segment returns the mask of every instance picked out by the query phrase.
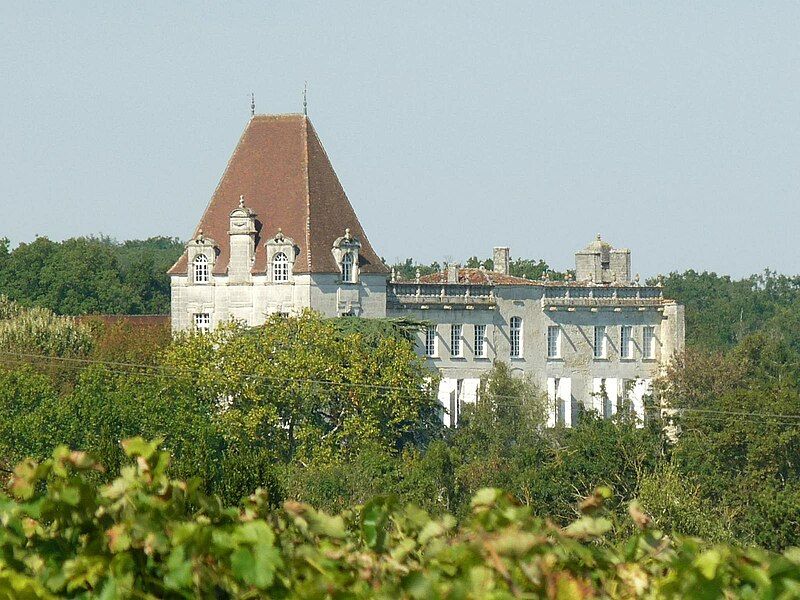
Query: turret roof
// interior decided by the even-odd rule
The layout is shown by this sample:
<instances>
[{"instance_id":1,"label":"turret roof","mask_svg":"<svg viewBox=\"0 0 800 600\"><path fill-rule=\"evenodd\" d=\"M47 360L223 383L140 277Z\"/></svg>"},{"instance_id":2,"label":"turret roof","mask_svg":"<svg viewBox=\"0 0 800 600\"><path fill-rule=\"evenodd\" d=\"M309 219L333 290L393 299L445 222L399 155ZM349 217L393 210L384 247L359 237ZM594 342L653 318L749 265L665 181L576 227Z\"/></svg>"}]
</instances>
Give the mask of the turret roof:
<instances>
[{"instance_id":1,"label":"turret roof","mask_svg":"<svg viewBox=\"0 0 800 600\"><path fill-rule=\"evenodd\" d=\"M214 266L214 274L226 274L230 255L228 230L230 213L239 206L239 200L242 195L246 206L257 214L256 252L253 272L264 272L267 265L263 242L275 235L280 229L300 247L293 273L339 273L331 248L347 227L360 244L359 267L362 273L386 273L387 269L373 249L310 121L306 115L256 115L250 119L231 157L219 183L192 237L196 237L199 230L217 241L219 254ZM170 270L170 274L184 273L187 269L187 257L185 252Z\"/></svg>"}]
</instances>

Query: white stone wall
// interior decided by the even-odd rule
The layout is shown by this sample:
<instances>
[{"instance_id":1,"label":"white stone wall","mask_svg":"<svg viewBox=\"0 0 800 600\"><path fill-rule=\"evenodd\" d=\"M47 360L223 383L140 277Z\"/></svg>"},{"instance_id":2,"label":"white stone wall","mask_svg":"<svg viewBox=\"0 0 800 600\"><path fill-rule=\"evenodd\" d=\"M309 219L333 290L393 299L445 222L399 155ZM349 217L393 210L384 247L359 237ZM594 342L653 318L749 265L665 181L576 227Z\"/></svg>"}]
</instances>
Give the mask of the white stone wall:
<instances>
[{"instance_id":1,"label":"white stone wall","mask_svg":"<svg viewBox=\"0 0 800 600\"><path fill-rule=\"evenodd\" d=\"M429 364L440 372L443 379L439 397L443 405L458 380L466 381L479 378L489 370L495 358L507 362L516 373L529 375L543 393L556 380L560 380L559 405L553 399L550 418L568 426L576 421L581 410L593 408L597 380L602 379L617 382L630 381L638 393L636 409L639 413L642 388L636 381L649 382L658 375L674 353L683 350L683 307L679 305L584 307L550 309L542 299L545 287L537 286L496 286L494 290L495 304L493 308L450 304L449 309L440 304L408 308L389 307L389 317L406 316L435 323L438 336L438 356L428 359ZM515 316L523 318L522 357L511 358L510 321ZM547 357L547 331L552 324L561 328L561 356L555 360ZM487 358L475 358L473 345L474 327L477 323L486 325ZM453 323L462 324L463 357L452 357L450 351L450 327ZM606 327L606 358L594 358L594 328L598 324ZM632 327L633 353L631 359L622 358L620 348L621 328L624 324ZM654 327L654 358L648 359L643 356L643 329L646 325ZM418 341L418 351L424 354L424 333ZM564 389L569 389L569 402L563 398Z\"/></svg>"},{"instance_id":2,"label":"white stone wall","mask_svg":"<svg viewBox=\"0 0 800 600\"><path fill-rule=\"evenodd\" d=\"M358 283L341 284L339 275L293 275L288 282L274 283L265 275L253 275L250 283L230 284L228 276L213 276L208 284L193 284L187 276L173 275L171 279L171 310L173 332L193 327L193 314L198 313L210 313L212 327L231 320L241 321L252 326L262 324L270 314L279 313L296 314L308 307L330 317L338 316L350 310L359 316L373 318L386 317L386 277L382 275L362 275Z\"/></svg>"}]
</instances>

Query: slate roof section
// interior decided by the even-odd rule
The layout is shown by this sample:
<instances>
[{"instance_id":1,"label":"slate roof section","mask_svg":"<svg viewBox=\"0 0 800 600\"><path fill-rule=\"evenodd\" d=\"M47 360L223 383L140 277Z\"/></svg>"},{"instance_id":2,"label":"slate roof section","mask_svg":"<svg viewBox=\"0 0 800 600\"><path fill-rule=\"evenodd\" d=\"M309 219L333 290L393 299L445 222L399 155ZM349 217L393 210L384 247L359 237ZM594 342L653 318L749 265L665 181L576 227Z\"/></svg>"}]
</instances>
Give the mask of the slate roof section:
<instances>
[{"instance_id":1,"label":"slate roof section","mask_svg":"<svg viewBox=\"0 0 800 600\"><path fill-rule=\"evenodd\" d=\"M192 237L203 231L204 237L215 239L219 247L213 271L215 275L226 275L230 255L229 240L229 214L238 204L240 195L244 196L246 206L257 214L256 253L252 273L264 273L267 267L264 243L280 229L299 246L300 251L293 270L295 274L340 272L331 251L334 241L349 228L353 236L361 242L359 271L364 274L388 272L371 245L348 199L325 151L310 121L305 115L255 115L248 123L231 157L219 183ZM185 252L170 270L170 275L187 273L187 257Z\"/></svg>"}]
</instances>

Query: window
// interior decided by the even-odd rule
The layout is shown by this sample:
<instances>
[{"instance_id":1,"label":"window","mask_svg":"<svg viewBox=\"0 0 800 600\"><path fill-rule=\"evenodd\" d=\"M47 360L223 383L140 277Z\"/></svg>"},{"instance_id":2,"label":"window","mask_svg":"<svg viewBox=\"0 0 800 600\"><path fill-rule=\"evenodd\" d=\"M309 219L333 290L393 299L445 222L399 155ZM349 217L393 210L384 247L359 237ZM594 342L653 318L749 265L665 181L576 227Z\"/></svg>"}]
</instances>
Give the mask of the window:
<instances>
[{"instance_id":1,"label":"window","mask_svg":"<svg viewBox=\"0 0 800 600\"><path fill-rule=\"evenodd\" d=\"M629 359L633 358L633 347L632 326L621 326L620 331L620 354L622 359Z\"/></svg>"},{"instance_id":2,"label":"window","mask_svg":"<svg viewBox=\"0 0 800 600\"><path fill-rule=\"evenodd\" d=\"M462 324L455 324L451 326L451 357L462 357Z\"/></svg>"},{"instance_id":3,"label":"window","mask_svg":"<svg viewBox=\"0 0 800 600\"><path fill-rule=\"evenodd\" d=\"M643 345L642 349L644 359L651 359L655 358L655 330L653 326L645 326L643 329Z\"/></svg>"},{"instance_id":4,"label":"window","mask_svg":"<svg viewBox=\"0 0 800 600\"><path fill-rule=\"evenodd\" d=\"M548 358L561 358L561 331L559 326L554 325L552 326L548 326L547 339L547 354Z\"/></svg>"},{"instance_id":5,"label":"window","mask_svg":"<svg viewBox=\"0 0 800 600\"><path fill-rule=\"evenodd\" d=\"M209 263L208 258L204 255L201 254L196 256L193 262L193 281L197 284L209 283Z\"/></svg>"},{"instance_id":6,"label":"window","mask_svg":"<svg viewBox=\"0 0 800 600\"><path fill-rule=\"evenodd\" d=\"M353 282L353 254L350 252L348 252L343 255L341 264L342 270L342 282Z\"/></svg>"},{"instance_id":7,"label":"window","mask_svg":"<svg viewBox=\"0 0 800 600\"><path fill-rule=\"evenodd\" d=\"M485 341L486 325L482 324L476 324L474 327L474 353L476 358L486 358L486 345Z\"/></svg>"},{"instance_id":8,"label":"window","mask_svg":"<svg viewBox=\"0 0 800 600\"><path fill-rule=\"evenodd\" d=\"M194 326L196 331L203 332L209 332L211 324L210 313L194 313Z\"/></svg>"},{"instance_id":9,"label":"window","mask_svg":"<svg viewBox=\"0 0 800 600\"><path fill-rule=\"evenodd\" d=\"M283 252L279 252L274 255L272 262L273 276L273 282L287 282L289 279L289 261L287 255Z\"/></svg>"},{"instance_id":10,"label":"window","mask_svg":"<svg viewBox=\"0 0 800 600\"><path fill-rule=\"evenodd\" d=\"M594 326L594 358L606 358L606 326Z\"/></svg>"},{"instance_id":11,"label":"window","mask_svg":"<svg viewBox=\"0 0 800 600\"><path fill-rule=\"evenodd\" d=\"M429 357L436 357L438 353L438 346L437 331L435 326L427 326L425 334L425 355Z\"/></svg>"},{"instance_id":12,"label":"window","mask_svg":"<svg viewBox=\"0 0 800 600\"><path fill-rule=\"evenodd\" d=\"M510 356L513 358L520 358L522 355L522 319L516 316L511 318L510 323Z\"/></svg>"}]
</instances>

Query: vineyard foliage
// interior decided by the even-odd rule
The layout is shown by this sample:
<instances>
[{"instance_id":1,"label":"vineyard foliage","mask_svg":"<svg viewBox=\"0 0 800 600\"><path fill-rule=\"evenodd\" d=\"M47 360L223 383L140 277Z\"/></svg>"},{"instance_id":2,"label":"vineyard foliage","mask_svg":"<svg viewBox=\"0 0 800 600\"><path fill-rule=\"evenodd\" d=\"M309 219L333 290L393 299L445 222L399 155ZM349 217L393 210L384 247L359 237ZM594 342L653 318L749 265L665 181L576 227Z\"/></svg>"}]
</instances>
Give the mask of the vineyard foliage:
<instances>
[{"instance_id":1,"label":"vineyard foliage","mask_svg":"<svg viewBox=\"0 0 800 600\"><path fill-rule=\"evenodd\" d=\"M89 474L104 469L87 454L60 447L42 464L27 459L15 467L6 495L0 497L0 599L93 598L546 598L797 598L800 593L800 548L790 548L782 554L703 543L696 539L666 536L652 527L651 521L636 502L629 504L627 517L633 532L627 539L613 540L607 535L621 525L603 509L612 491L602 486L579 504L580 517L564 528L542 519L497 489L483 488L472 498L470 516L459 524L449 514L434 518L415 506L400 507L395 499L384 495L333 516L292 500L275 509L259 489L236 507L225 507L218 498L200 493L197 482L168 479L169 454L159 449L161 441L132 438L121 443L129 461L114 480L99 486Z\"/></svg>"}]
</instances>

